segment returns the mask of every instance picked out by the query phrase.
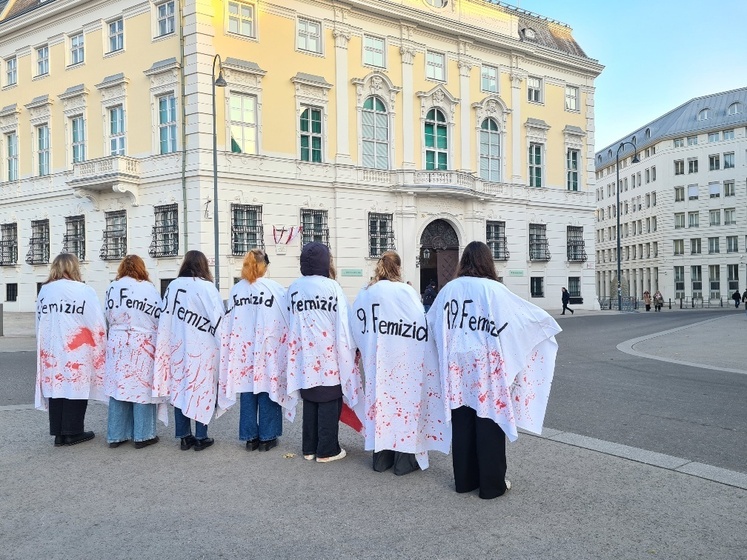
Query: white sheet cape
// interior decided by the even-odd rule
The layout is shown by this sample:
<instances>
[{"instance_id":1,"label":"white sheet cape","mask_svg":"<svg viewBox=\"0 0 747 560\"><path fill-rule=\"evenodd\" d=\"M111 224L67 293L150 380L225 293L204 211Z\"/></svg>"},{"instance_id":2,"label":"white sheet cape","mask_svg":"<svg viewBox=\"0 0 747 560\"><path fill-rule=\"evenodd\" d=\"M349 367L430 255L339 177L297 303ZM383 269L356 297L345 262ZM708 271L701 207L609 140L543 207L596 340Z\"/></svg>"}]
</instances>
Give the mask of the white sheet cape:
<instances>
[{"instance_id":1,"label":"white sheet cape","mask_svg":"<svg viewBox=\"0 0 747 560\"><path fill-rule=\"evenodd\" d=\"M155 357L154 388L153 397L168 397L170 403L181 410L184 415L205 424L209 423L215 409L220 353L220 326L224 313L223 303L217 290L211 282L196 278L180 277L170 283L163 299L163 308L159 321Z\"/></svg>"},{"instance_id":2,"label":"white sheet cape","mask_svg":"<svg viewBox=\"0 0 747 560\"><path fill-rule=\"evenodd\" d=\"M35 408L47 411L49 398L85 399L107 400L103 390L106 352L106 324L99 300L94 290L83 283L64 279L43 285L38 295L36 309L37 367L35 395Z\"/></svg>"},{"instance_id":3,"label":"white sheet cape","mask_svg":"<svg viewBox=\"0 0 747 560\"><path fill-rule=\"evenodd\" d=\"M435 346L429 333L423 307L414 289L403 283L383 280L361 290L353 305L350 319L354 338L362 357L365 375L365 448L376 452L386 449L415 454L421 469L428 468L428 450L437 450L448 454L451 441L451 428L446 419Z\"/></svg>"},{"instance_id":4,"label":"white sheet cape","mask_svg":"<svg viewBox=\"0 0 747 560\"><path fill-rule=\"evenodd\" d=\"M160 296L153 284L147 281L138 281L130 277L124 277L111 283L106 292L104 313L109 327L108 333L105 384L105 394L117 400L143 404L159 404L159 417L165 422L167 411L162 399L154 399L152 395L154 386L153 379L156 338L162 303Z\"/></svg>"},{"instance_id":5,"label":"white sheet cape","mask_svg":"<svg viewBox=\"0 0 747 560\"><path fill-rule=\"evenodd\" d=\"M511 442L518 437L517 427L535 433L541 433L552 381L558 345L553 337L562 330L552 317L543 310L515 295L499 282L482 278L462 277L451 281L442 289L428 314L429 324L433 332L438 351L441 377L445 393L447 408L454 409L464 405L473 408L480 417L493 419L503 430Z\"/></svg>"},{"instance_id":6,"label":"white sheet cape","mask_svg":"<svg viewBox=\"0 0 747 560\"><path fill-rule=\"evenodd\" d=\"M287 371L288 393L297 399L299 390L321 386L332 386L341 384L344 400L362 422L364 402L360 371L355 362L355 345L352 339L348 314L349 308L342 289L337 282L322 276L303 276L292 283L288 290L289 324L288 365Z\"/></svg>"},{"instance_id":7,"label":"white sheet cape","mask_svg":"<svg viewBox=\"0 0 747 560\"><path fill-rule=\"evenodd\" d=\"M228 300L228 310L225 316L221 341L221 358L217 417L235 404L239 393L249 392L257 394L267 392L271 399L283 407L287 418L292 421L295 416L297 399L287 393L288 309L286 299L286 290L278 282L260 277L252 285L246 280L239 281L230 292Z\"/></svg>"}]
</instances>

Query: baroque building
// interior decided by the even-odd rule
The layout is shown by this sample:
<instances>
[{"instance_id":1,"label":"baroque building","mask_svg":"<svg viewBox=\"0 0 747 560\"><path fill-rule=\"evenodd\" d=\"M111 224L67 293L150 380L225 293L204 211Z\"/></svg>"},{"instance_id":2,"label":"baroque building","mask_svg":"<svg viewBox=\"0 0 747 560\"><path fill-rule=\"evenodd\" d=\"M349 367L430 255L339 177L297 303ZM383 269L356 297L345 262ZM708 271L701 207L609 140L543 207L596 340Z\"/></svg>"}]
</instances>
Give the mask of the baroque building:
<instances>
[{"instance_id":1,"label":"baroque building","mask_svg":"<svg viewBox=\"0 0 747 560\"><path fill-rule=\"evenodd\" d=\"M382 251L395 248L403 258L403 275L421 292L432 278L441 286L452 276L460 249L473 240L484 240L492 247L498 274L511 290L545 308L559 307L561 286L594 307L594 260L586 257L594 235L594 80L603 67L584 53L567 25L490 0L290 0L280 3L261 0L0 0L0 295L8 310L33 310L36 291L48 274L48 264L61 250L78 253L85 280L102 295L126 252L143 255L154 283L163 287L174 276L187 249L200 249L214 262L217 223L220 288L224 296L239 273L244 252L258 245L271 255L271 276L285 285L297 277L301 244L315 239L330 245L342 286L350 298L367 282ZM218 198L214 200L213 125L216 129Z\"/></svg>"},{"instance_id":2,"label":"baroque building","mask_svg":"<svg viewBox=\"0 0 747 560\"><path fill-rule=\"evenodd\" d=\"M596 186L597 216L596 234L597 292L603 298L617 296L617 211L620 216L622 294L641 298L644 291L661 290L666 299L682 299L684 304L691 305L693 300L728 300L734 291L747 288L747 179L747 87L692 99L596 153ZM619 147L620 207L616 209L616 164ZM632 163L633 155L638 155L639 163Z\"/></svg>"}]
</instances>

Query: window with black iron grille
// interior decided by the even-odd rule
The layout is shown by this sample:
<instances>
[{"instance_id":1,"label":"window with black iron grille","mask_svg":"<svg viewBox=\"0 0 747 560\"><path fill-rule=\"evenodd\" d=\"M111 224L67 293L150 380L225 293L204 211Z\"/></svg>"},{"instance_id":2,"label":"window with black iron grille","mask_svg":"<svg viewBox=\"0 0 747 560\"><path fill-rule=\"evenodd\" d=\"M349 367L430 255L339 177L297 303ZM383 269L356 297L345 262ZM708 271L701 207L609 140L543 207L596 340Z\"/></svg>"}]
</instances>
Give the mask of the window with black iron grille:
<instances>
[{"instance_id":1,"label":"window with black iron grille","mask_svg":"<svg viewBox=\"0 0 747 560\"><path fill-rule=\"evenodd\" d=\"M105 229L103 233L103 244L100 250L100 258L103 260L115 260L122 259L127 253L127 218L126 211L105 212Z\"/></svg>"},{"instance_id":2,"label":"window with black iron grille","mask_svg":"<svg viewBox=\"0 0 747 560\"><path fill-rule=\"evenodd\" d=\"M262 206L235 204L231 204L232 220L232 254L238 256L242 256L252 249L257 248L264 249L262 215Z\"/></svg>"},{"instance_id":3,"label":"window with black iron grille","mask_svg":"<svg viewBox=\"0 0 747 560\"><path fill-rule=\"evenodd\" d=\"M529 224L529 256L531 261L549 261L550 259L549 244L546 235L546 225L542 224Z\"/></svg>"},{"instance_id":4,"label":"window with black iron grille","mask_svg":"<svg viewBox=\"0 0 747 560\"><path fill-rule=\"evenodd\" d=\"M581 277L568 277L568 292L571 297L581 297Z\"/></svg>"},{"instance_id":5,"label":"window with black iron grille","mask_svg":"<svg viewBox=\"0 0 747 560\"><path fill-rule=\"evenodd\" d=\"M175 256L179 253L178 208L177 203L168 205L154 207L154 214L155 224L153 227L151 244L149 248L149 255L155 258L160 257Z\"/></svg>"},{"instance_id":6,"label":"window with black iron grille","mask_svg":"<svg viewBox=\"0 0 747 560\"><path fill-rule=\"evenodd\" d=\"M17 227L17 223L8 223L0 225L0 265L5 266L17 264L18 258L18 248Z\"/></svg>"},{"instance_id":7,"label":"window with black iron grille","mask_svg":"<svg viewBox=\"0 0 747 560\"><path fill-rule=\"evenodd\" d=\"M393 226L393 214L369 213L369 256L373 258L381 256L386 250L395 250Z\"/></svg>"},{"instance_id":8,"label":"window with black iron grille","mask_svg":"<svg viewBox=\"0 0 747 560\"><path fill-rule=\"evenodd\" d=\"M328 214L326 210L317 210L303 209L301 212L302 236L302 245L312 242L319 242L329 246Z\"/></svg>"},{"instance_id":9,"label":"window with black iron grille","mask_svg":"<svg viewBox=\"0 0 747 560\"><path fill-rule=\"evenodd\" d=\"M44 264L49 262L50 249L49 228L49 219L43 220L35 220L31 222L31 226L32 234L29 243L29 250L26 256L26 262L29 264Z\"/></svg>"},{"instance_id":10,"label":"window with black iron grille","mask_svg":"<svg viewBox=\"0 0 747 560\"><path fill-rule=\"evenodd\" d=\"M531 297L544 297L544 277L530 277L530 289Z\"/></svg>"},{"instance_id":11,"label":"window with black iron grille","mask_svg":"<svg viewBox=\"0 0 747 560\"><path fill-rule=\"evenodd\" d=\"M6 286L6 302L13 302L17 301L18 289L18 283L7 283Z\"/></svg>"},{"instance_id":12,"label":"window with black iron grille","mask_svg":"<svg viewBox=\"0 0 747 560\"><path fill-rule=\"evenodd\" d=\"M585 262L587 259L583 237L583 227L571 226L567 226L567 260L570 262Z\"/></svg>"},{"instance_id":13,"label":"window with black iron grille","mask_svg":"<svg viewBox=\"0 0 747 560\"><path fill-rule=\"evenodd\" d=\"M81 262L85 259L85 219L83 215L71 216L65 218L66 230L63 240L63 252L75 254Z\"/></svg>"},{"instance_id":14,"label":"window with black iron grille","mask_svg":"<svg viewBox=\"0 0 747 560\"><path fill-rule=\"evenodd\" d=\"M505 222L499 221L487 221L486 226L486 242L491 250L494 260L503 261L507 261L510 255L507 249L507 243L505 231Z\"/></svg>"}]
</instances>

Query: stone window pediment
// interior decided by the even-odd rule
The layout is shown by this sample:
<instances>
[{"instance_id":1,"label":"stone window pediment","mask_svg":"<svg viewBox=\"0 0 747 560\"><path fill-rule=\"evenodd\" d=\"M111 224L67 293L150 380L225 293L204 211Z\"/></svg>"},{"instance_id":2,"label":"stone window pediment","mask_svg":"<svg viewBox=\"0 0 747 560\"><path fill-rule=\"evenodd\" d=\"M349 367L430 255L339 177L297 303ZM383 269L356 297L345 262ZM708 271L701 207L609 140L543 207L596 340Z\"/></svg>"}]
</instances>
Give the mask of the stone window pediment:
<instances>
[{"instance_id":1,"label":"stone window pediment","mask_svg":"<svg viewBox=\"0 0 747 560\"><path fill-rule=\"evenodd\" d=\"M447 120L450 125L454 125L456 109L460 99L455 97L442 85L438 85L428 92L416 92L421 101L421 119L425 119L428 112L431 108L436 108L441 109L443 113L447 116Z\"/></svg>"},{"instance_id":2,"label":"stone window pediment","mask_svg":"<svg viewBox=\"0 0 747 560\"><path fill-rule=\"evenodd\" d=\"M489 95L481 101L472 104L472 108L476 111L476 128L480 128L483 121L487 118L494 118L501 126L505 130L508 115L512 112L498 95Z\"/></svg>"},{"instance_id":3,"label":"stone window pediment","mask_svg":"<svg viewBox=\"0 0 747 560\"><path fill-rule=\"evenodd\" d=\"M396 97L402 88L395 86L386 74L379 72L373 72L362 78L355 78L351 80L351 83L356 86L356 99L357 107L360 109L367 98L371 96L376 96L386 101L388 111L393 114L394 110Z\"/></svg>"}]
</instances>

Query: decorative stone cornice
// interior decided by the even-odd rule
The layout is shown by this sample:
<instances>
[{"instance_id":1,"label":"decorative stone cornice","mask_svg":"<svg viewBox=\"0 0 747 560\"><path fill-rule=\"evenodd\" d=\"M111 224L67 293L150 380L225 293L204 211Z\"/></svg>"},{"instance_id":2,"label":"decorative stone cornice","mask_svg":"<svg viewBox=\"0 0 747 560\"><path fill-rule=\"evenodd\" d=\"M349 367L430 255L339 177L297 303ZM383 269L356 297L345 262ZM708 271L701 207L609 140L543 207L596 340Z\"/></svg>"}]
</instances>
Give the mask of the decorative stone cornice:
<instances>
[{"instance_id":1,"label":"decorative stone cornice","mask_svg":"<svg viewBox=\"0 0 747 560\"><path fill-rule=\"evenodd\" d=\"M364 78L355 78L351 80L351 83L356 86L357 107L361 108L367 96L374 95L381 97L388 105L388 111L393 112L395 104L396 95L401 91L401 88L394 85L386 74L375 70Z\"/></svg>"},{"instance_id":2,"label":"decorative stone cornice","mask_svg":"<svg viewBox=\"0 0 747 560\"><path fill-rule=\"evenodd\" d=\"M449 123L454 125L456 109L460 99L454 97L443 85L438 85L428 92L417 92L416 94L421 100L421 119L425 119L429 109L434 107L442 109L446 115Z\"/></svg>"},{"instance_id":3,"label":"decorative stone cornice","mask_svg":"<svg viewBox=\"0 0 747 560\"><path fill-rule=\"evenodd\" d=\"M482 101L471 104L476 113L476 128L480 129L482 122L486 118L494 118L505 131L507 121L507 117L511 112L503 100L496 94L485 97Z\"/></svg>"},{"instance_id":4,"label":"decorative stone cornice","mask_svg":"<svg viewBox=\"0 0 747 560\"><path fill-rule=\"evenodd\" d=\"M414 58L417 52L415 48L411 46L407 45L400 46L400 53L402 57L402 63L405 64L412 65L414 62Z\"/></svg>"}]
</instances>

